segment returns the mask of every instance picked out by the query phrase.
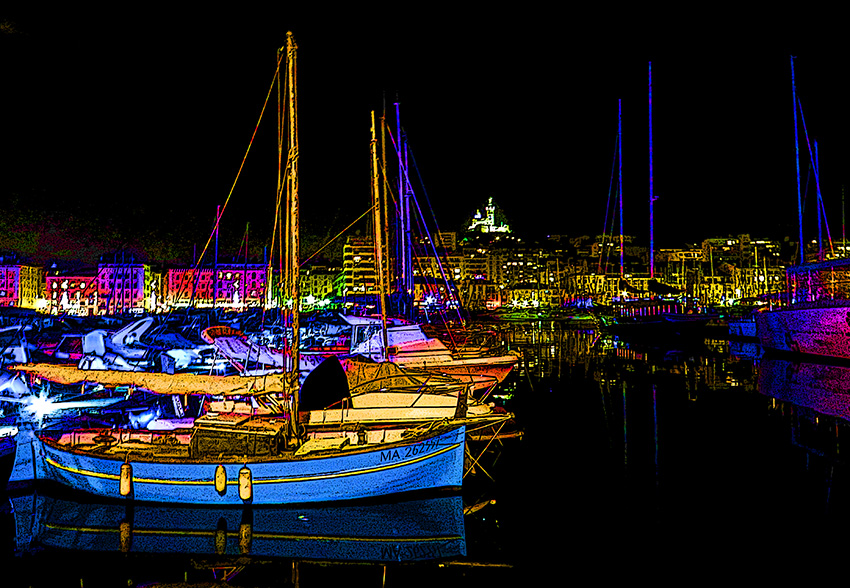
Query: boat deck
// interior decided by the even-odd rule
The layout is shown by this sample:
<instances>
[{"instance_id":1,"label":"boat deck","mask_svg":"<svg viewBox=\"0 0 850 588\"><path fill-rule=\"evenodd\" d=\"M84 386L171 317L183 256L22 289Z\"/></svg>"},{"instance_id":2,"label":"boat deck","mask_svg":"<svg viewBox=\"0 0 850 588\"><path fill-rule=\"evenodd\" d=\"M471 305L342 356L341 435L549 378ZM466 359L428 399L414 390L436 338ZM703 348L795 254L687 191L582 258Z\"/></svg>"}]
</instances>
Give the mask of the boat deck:
<instances>
[{"instance_id":1,"label":"boat deck","mask_svg":"<svg viewBox=\"0 0 850 588\"><path fill-rule=\"evenodd\" d=\"M297 459L327 452L357 452L409 441L414 429L425 439L445 428L461 424L447 420L438 426L411 428L407 426L369 428L361 426L340 430L339 426L324 432L319 428L308 430L306 441L298 446L287 446L283 443L276 445L274 440L281 430L263 430L268 423L259 418L252 423L259 426L240 429L228 422L217 423L220 427L183 429L176 431L161 431L110 429L93 429L66 431L56 436L49 435L42 437L43 442L79 453L111 459L130 459L134 461L174 461L201 463L213 461L227 463L244 461L247 457L253 461Z\"/></svg>"}]
</instances>

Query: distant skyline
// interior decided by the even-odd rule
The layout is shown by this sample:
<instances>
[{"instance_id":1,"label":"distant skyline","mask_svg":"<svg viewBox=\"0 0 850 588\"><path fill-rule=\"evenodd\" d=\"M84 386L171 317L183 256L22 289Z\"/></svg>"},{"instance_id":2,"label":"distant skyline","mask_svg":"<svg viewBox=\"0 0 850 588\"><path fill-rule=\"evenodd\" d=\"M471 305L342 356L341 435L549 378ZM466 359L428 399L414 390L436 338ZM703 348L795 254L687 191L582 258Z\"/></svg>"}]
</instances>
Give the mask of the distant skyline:
<instances>
[{"instance_id":1,"label":"distant skyline","mask_svg":"<svg viewBox=\"0 0 850 588\"><path fill-rule=\"evenodd\" d=\"M299 45L299 122L303 231L321 238L334 235L369 208L368 113L398 101L421 186L416 187L421 208L432 208L440 230L458 230L492 196L516 233L532 238L548 234L595 235L602 231L615 152L618 101L622 99L624 232L648 240L648 63L653 70L655 232L657 247L668 247L715 236L748 232L755 237L797 237L796 187L789 57L796 54L797 88L811 139L819 142L822 190L833 239L841 238L841 188L846 183L848 118L842 87L850 56L840 37L805 27L758 26L762 15L712 19L695 11L652 25L651 15L577 12L565 17L532 8L503 14L457 10L406 17L402 9L388 16L343 11L332 18L304 9L202 11L141 9L124 18L83 9L0 16L0 50L3 63L0 211L14 196L89 218L107 218L131 234L153 230L192 243L205 239L234 181L272 79L275 53L291 30ZM238 244L248 224L256 240L270 232L276 171L271 118L264 120L223 220L222 233ZM808 177L805 143L801 143L801 176ZM807 238L814 237L812 207L807 208Z\"/></svg>"}]
</instances>

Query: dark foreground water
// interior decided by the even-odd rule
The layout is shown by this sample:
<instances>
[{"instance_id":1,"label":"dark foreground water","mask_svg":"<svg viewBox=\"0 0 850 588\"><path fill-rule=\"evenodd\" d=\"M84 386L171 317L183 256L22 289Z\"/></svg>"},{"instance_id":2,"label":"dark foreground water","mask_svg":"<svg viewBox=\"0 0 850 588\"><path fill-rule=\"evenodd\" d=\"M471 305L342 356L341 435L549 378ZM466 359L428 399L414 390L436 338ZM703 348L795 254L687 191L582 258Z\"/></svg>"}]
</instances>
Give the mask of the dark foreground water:
<instances>
[{"instance_id":1,"label":"dark foreground water","mask_svg":"<svg viewBox=\"0 0 850 588\"><path fill-rule=\"evenodd\" d=\"M260 509L250 512L99 504L44 488L11 494L0 511L0 586L327 586L340 581L352 586L522 586L606 583L636 579L675 584L777 579L817 580L840 570L846 546L848 513L847 420L850 416L850 368L764 357L756 346L716 341L689 343L670 341L662 349L617 343L592 332L565 328L556 323L519 323L505 326L504 341L522 355L521 367L501 389L504 405L515 413L525 437L492 445L459 495L416 496L402 502L313 509ZM476 456L484 445L471 447Z\"/></svg>"}]
</instances>

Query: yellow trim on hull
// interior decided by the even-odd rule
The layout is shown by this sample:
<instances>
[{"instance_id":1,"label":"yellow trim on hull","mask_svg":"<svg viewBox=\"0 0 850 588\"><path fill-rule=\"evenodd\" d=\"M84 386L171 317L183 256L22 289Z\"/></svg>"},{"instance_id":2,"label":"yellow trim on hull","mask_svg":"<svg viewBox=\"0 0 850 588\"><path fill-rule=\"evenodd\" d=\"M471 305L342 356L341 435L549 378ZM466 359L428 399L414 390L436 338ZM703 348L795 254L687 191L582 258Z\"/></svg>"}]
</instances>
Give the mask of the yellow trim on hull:
<instances>
[{"instance_id":1,"label":"yellow trim on hull","mask_svg":"<svg viewBox=\"0 0 850 588\"><path fill-rule=\"evenodd\" d=\"M403 461L351 472L340 472L332 474L324 474L292 478L256 479L252 480L255 485L262 484L300 482L347 477L384 471L417 463L456 449L462 443L456 443L430 454L423 455L408 461ZM46 456L45 462L58 469L74 474L90 477L113 480L119 480L120 476L116 474L110 474L79 469L63 465ZM213 477L208 480L170 480L133 477L133 481L137 483L144 483L174 485L214 485L215 481ZM228 485L237 485L239 480L228 480Z\"/></svg>"},{"instance_id":2,"label":"yellow trim on hull","mask_svg":"<svg viewBox=\"0 0 850 588\"><path fill-rule=\"evenodd\" d=\"M451 535L435 537L423 537L419 538L413 537L389 537L367 538L336 536L324 536L274 533L268 532L256 532L251 534L253 539L319 540L328 541L366 542L386 542L390 543L405 542L425 543L429 542L462 539L461 535ZM185 530L144 529L132 528L132 535L151 535L209 537L214 537L218 531ZM80 533L95 533L99 534L106 533L113 534L121 531L117 528L76 527L67 525L45 524L45 528L60 531L70 531ZM235 538L240 535L237 531L225 533L229 538Z\"/></svg>"}]
</instances>

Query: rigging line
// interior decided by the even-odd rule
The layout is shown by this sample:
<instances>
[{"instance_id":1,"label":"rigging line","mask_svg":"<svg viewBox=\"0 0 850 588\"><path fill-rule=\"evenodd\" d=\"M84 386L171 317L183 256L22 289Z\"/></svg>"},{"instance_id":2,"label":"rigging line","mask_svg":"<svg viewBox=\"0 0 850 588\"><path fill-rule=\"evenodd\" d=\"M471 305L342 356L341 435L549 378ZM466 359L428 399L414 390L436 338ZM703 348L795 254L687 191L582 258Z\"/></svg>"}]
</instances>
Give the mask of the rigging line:
<instances>
[{"instance_id":1,"label":"rigging line","mask_svg":"<svg viewBox=\"0 0 850 588\"><path fill-rule=\"evenodd\" d=\"M373 205L346 227L336 235L309 257L301 262L299 266L302 266L312 259L337 239L343 235L347 231L358 222L367 215L373 212L375 206Z\"/></svg>"},{"instance_id":2,"label":"rigging line","mask_svg":"<svg viewBox=\"0 0 850 588\"><path fill-rule=\"evenodd\" d=\"M460 323L463 327L464 323L463 318L460 313L460 299L454 295L454 291L452 287L453 282L450 284L445 272L442 261L437 253L434 243L423 217L418 200L413 192L413 201L419 214L417 221L421 229L423 229L426 236L431 245L434 256L444 284L446 288L446 295L448 300L453 300L457 302L457 312ZM453 345L456 345L453 335L441 312L440 312L444 325L447 329ZM436 275L434 281L436 284Z\"/></svg>"},{"instance_id":3,"label":"rigging line","mask_svg":"<svg viewBox=\"0 0 850 588\"><path fill-rule=\"evenodd\" d=\"M817 197L816 214L822 215L825 222L828 240L831 251L834 255L832 248L832 243L824 205L822 200L819 179L819 169L812 150L807 130L801 101L798 97L797 101L799 106L801 120L803 127L810 158L810 163L814 173L817 193ZM822 247L821 242L818 247Z\"/></svg>"},{"instance_id":4,"label":"rigging line","mask_svg":"<svg viewBox=\"0 0 850 588\"><path fill-rule=\"evenodd\" d=\"M430 242L433 253L436 260L450 299L454 300L458 303L456 310L460 323L464 325L464 320L461 313L460 300L452 294L453 291L447 277L442 263L436 250L435 243L427 227L427 223L421 210L415 191L413 191L407 166L404 166L404 179L407 186L411 188L411 195L414 203L419 214L419 218L421 222L420 227L424 228L424 232ZM433 223L439 234L439 227L432 207L414 156L408 146L408 151L419 180L419 184L421 188L432 216ZM397 152L398 150L395 139L390 129L389 131L390 139Z\"/></svg>"},{"instance_id":5,"label":"rigging line","mask_svg":"<svg viewBox=\"0 0 850 588\"><path fill-rule=\"evenodd\" d=\"M282 238L283 233L280 220L283 201L283 196L285 185L285 180L276 191L275 211L275 215L271 240L271 248L272 254L269 259L268 269L272 268L274 263L273 256L275 241L276 238ZM287 175L289 174L293 163L296 158L290 149L287 155L287 160L283 172ZM279 260L281 264L280 268L282 272L282 248L279 252Z\"/></svg>"},{"instance_id":6,"label":"rigging line","mask_svg":"<svg viewBox=\"0 0 850 588\"><path fill-rule=\"evenodd\" d=\"M413 200L415 204L427 236L431 244L434 255L436 259L450 298L455 298L452 294L452 291L442 263L437 253L434 240L432 239L417 199L416 193L412 191ZM439 236L439 226L435 216L426 190L414 156L411 149L410 157L412 161L414 169L416 169L418 179L431 214L434 224ZM460 301L458 297L456 310L459 321L463 326L464 322L460 307ZM405 168L405 174L407 177L407 171ZM440 244L442 247L442 239Z\"/></svg>"},{"instance_id":7,"label":"rigging line","mask_svg":"<svg viewBox=\"0 0 850 588\"><path fill-rule=\"evenodd\" d=\"M204 255L212 241L213 237L219 226L221 217L233 193L236 184L240 176L249 152L257 133L260 124L279 75L281 58L279 55L272 82L270 86L250 141L238 170L236 176L219 214L217 216L215 226L206 243L199 259L203 259Z\"/></svg>"},{"instance_id":8,"label":"rigging line","mask_svg":"<svg viewBox=\"0 0 850 588\"><path fill-rule=\"evenodd\" d=\"M605 241L605 235L608 228L608 219L610 212L611 196L613 185L614 173L616 168L617 154L617 148L619 141L619 136L615 136L614 157L612 161L612 167L609 182L608 198L606 202L606 210L602 235L602 249L600 252L600 258L598 264L598 269L597 273L601 273L602 267L602 257L605 249L604 245Z\"/></svg>"},{"instance_id":9,"label":"rigging line","mask_svg":"<svg viewBox=\"0 0 850 588\"><path fill-rule=\"evenodd\" d=\"M408 145L410 159L412 160L413 166L417 173L417 177L427 204L428 208L431 212L432 219L439 236L439 226L430 201L424 182L418 169L418 165L416 163L415 156ZM441 241L440 245L442 245ZM415 192L414 197L415 199Z\"/></svg>"},{"instance_id":10,"label":"rigging line","mask_svg":"<svg viewBox=\"0 0 850 588\"><path fill-rule=\"evenodd\" d=\"M803 213L805 213L806 203L807 201L808 189L810 182L812 169L811 166L808 166L807 171L807 177L806 181L804 185L804 190L802 196L802 203L801 208Z\"/></svg>"}]
</instances>

